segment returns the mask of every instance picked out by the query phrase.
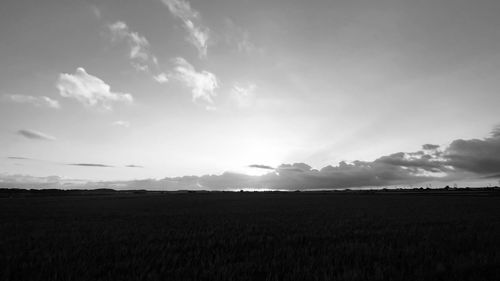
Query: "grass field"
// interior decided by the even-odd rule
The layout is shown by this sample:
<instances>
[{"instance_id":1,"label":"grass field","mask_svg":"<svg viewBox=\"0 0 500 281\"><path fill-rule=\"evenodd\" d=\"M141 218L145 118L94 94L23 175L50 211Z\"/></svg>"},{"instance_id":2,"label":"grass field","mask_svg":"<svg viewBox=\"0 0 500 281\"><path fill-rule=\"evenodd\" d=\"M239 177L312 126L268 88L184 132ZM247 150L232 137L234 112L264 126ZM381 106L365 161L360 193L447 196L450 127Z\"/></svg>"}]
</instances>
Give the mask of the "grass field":
<instances>
[{"instance_id":1,"label":"grass field","mask_svg":"<svg viewBox=\"0 0 500 281\"><path fill-rule=\"evenodd\" d=\"M267 280L500 280L500 197L479 194L357 193L303 193L190 193L168 194L128 194L76 196L44 196L0 198L0 280Z\"/></svg>"}]
</instances>

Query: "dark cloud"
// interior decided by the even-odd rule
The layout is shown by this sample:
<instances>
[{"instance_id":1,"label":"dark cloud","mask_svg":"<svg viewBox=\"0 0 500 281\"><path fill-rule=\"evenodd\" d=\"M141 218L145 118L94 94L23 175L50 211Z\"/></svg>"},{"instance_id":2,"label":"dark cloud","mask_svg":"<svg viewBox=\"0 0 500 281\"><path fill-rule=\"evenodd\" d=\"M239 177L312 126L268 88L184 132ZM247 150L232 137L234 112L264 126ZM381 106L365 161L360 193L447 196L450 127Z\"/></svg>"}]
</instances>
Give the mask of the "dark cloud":
<instances>
[{"instance_id":1,"label":"dark cloud","mask_svg":"<svg viewBox=\"0 0 500 281\"><path fill-rule=\"evenodd\" d=\"M498 125L492 130L491 135L493 138L500 137L500 125Z\"/></svg>"},{"instance_id":2,"label":"dark cloud","mask_svg":"<svg viewBox=\"0 0 500 281\"><path fill-rule=\"evenodd\" d=\"M139 165L135 165L131 164L133 165L127 165L124 167L133 168L144 168L144 167Z\"/></svg>"},{"instance_id":3,"label":"dark cloud","mask_svg":"<svg viewBox=\"0 0 500 281\"><path fill-rule=\"evenodd\" d=\"M55 140L55 138L51 136L44 133L32 130L27 130L21 129L23 130L18 130L17 133L19 135L29 139L40 140Z\"/></svg>"},{"instance_id":4,"label":"dark cloud","mask_svg":"<svg viewBox=\"0 0 500 281\"><path fill-rule=\"evenodd\" d=\"M439 149L440 146L439 145L429 144L424 144L422 147L423 150L434 150Z\"/></svg>"},{"instance_id":5,"label":"dark cloud","mask_svg":"<svg viewBox=\"0 0 500 281\"><path fill-rule=\"evenodd\" d=\"M486 174L491 174L500 173L500 136L498 133L498 128L495 128L490 137L485 139L476 139L466 140L460 139L453 141L450 145L444 152L444 157L446 160L446 164L455 168L456 169L483 175Z\"/></svg>"},{"instance_id":6,"label":"dark cloud","mask_svg":"<svg viewBox=\"0 0 500 281\"><path fill-rule=\"evenodd\" d=\"M9 158L7 159L16 160L32 160L34 159L24 157L12 156L6 158Z\"/></svg>"},{"instance_id":7,"label":"dark cloud","mask_svg":"<svg viewBox=\"0 0 500 281\"><path fill-rule=\"evenodd\" d=\"M73 166L90 167L114 167L112 166L103 164L87 163L72 163L67 165Z\"/></svg>"},{"instance_id":8,"label":"dark cloud","mask_svg":"<svg viewBox=\"0 0 500 281\"><path fill-rule=\"evenodd\" d=\"M416 173L420 169L430 172L436 173L441 172L445 172L442 161L436 159L433 155L421 153L408 153L400 152L378 158L375 162L383 163L395 166L405 167L409 169L413 169Z\"/></svg>"},{"instance_id":9,"label":"dark cloud","mask_svg":"<svg viewBox=\"0 0 500 281\"><path fill-rule=\"evenodd\" d=\"M270 166L257 164L251 164L253 165L249 165L248 167L253 168L263 169L274 170L274 168Z\"/></svg>"}]
</instances>

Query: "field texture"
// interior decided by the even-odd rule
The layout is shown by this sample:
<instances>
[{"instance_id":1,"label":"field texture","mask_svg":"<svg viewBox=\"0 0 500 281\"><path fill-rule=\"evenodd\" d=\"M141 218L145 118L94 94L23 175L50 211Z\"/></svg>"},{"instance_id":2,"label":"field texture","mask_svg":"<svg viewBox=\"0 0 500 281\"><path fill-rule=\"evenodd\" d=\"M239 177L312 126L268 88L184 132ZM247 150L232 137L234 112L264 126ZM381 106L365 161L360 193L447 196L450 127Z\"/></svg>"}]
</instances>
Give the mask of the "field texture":
<instances>
[{"instance_id":1,"label":"field texture","mask_svg":"<svg viewBox=\"0 0 500 281\"><path fill-rule=\"evenodd\" d=\"M53 196L0 199L0 280L291 280L500 280L500 197L479 195L314 193L214 193L158 194L91 196Z\"/></svg>"}]
</instances>

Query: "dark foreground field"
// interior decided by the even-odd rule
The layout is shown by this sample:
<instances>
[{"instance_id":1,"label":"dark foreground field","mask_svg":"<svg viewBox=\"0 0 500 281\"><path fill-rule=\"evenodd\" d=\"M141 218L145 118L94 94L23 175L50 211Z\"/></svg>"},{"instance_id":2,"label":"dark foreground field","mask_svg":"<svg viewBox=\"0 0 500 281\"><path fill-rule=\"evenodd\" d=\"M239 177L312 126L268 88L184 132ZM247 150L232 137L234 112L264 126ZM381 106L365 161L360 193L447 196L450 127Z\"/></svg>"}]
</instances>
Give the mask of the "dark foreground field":
<instances>
[{"instance_id":1,"label":"dark foreground field","mask_svg":"<svg viewBox=\"0 0 500 281\"><path fill-rule=\"evenodd\" d=\"M264 280L500 280L500 197L486 194L337 193L201 193L173 194L119 194L104 196L44 196L0 199L0 280Z\"/></svg>"}]
</instances>

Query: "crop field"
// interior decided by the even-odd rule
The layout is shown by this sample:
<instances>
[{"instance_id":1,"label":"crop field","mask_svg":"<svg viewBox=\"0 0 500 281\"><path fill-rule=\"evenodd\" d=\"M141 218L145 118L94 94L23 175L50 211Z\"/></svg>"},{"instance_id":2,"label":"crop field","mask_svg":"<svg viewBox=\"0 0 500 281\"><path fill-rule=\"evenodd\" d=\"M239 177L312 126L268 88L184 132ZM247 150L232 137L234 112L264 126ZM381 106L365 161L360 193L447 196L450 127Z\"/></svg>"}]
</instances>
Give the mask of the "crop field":
<instances>
[{"instance_id":1,"label":"crop field","mask_svg":"<svg viewBox=\"0 0 500 281\"><path fill-rule=\"evenodd\" d=\"M310 192L290 193L193 193L42 196L0 198L0 280L292 280L500 280L500 197L496 195L473 194L363 193Z\"/></svg>"}]
</instances>

